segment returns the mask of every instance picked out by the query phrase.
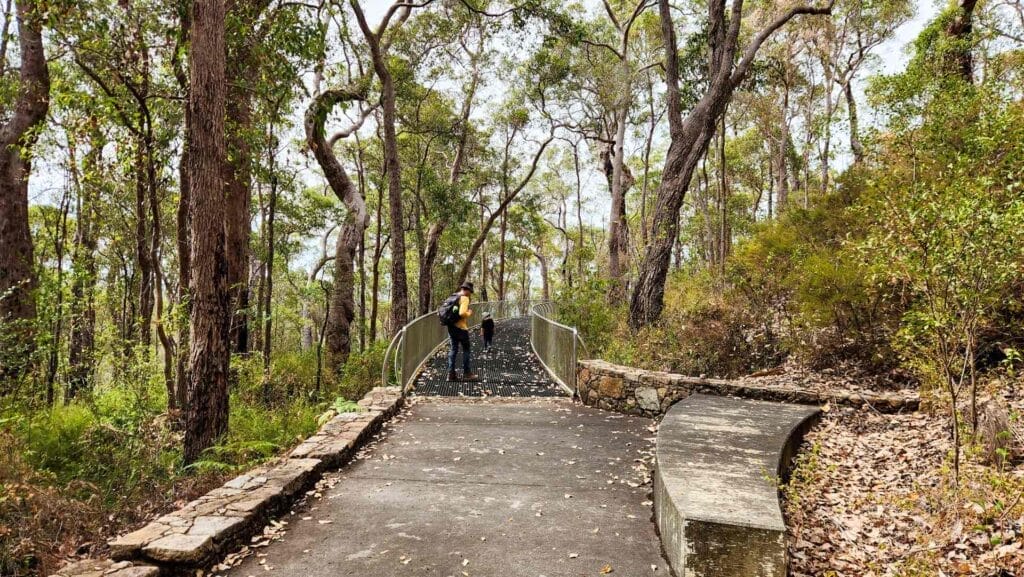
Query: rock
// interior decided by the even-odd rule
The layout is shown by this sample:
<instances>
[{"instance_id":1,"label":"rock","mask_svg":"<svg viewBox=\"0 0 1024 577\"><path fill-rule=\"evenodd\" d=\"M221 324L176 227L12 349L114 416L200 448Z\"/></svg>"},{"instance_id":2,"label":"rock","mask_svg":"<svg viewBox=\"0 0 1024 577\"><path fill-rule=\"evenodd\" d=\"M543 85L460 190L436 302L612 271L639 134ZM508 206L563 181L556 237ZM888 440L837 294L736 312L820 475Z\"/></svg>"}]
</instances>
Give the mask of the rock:
<instances>
[{"instance_id":1,"label":"rock","mask_svg":"<svg viewBox=\"0 0 1024 577\"><path fill-rule=\"evenodd\" d=\"M640 408L649 411L657 412L660 411L660 398L657 390L649 387L636 389L635 395Z\"/></svg>"},{"instance_id":2,"label":"rock","mask_svg":"<svg viewBox=\"0 0 1024 577\"><path fill-rule=\"evenodd\" d=\"M197 536L202 535L211 536L216 542L222 542L232 537L244 524L246 520L244 517L210 516L201 516L196 518L187 534Z\"/></svg>"},{"instance_id":3,"label":"rock","mask_svg":"<svg viewBox=\"0 0 1024 577\"><path fill-rule=\"evenodd\" d=\"M599 381L598 386L598 394L602 397L614 399L621 399L624 395L624 384L621 378L602 376Z\"/></svg>"},{"instance_id":4,"label":"rock","mask_svg":"<svg viewBox=\"0 0 1024 577\"><path fill-rule=\"evenodd\" d=\"M152 542L143 548L143 554L149 559L163 563L187 565L193 566L202 564L214 553L213 538L209 535L172 534Z\"/></svg>"},{"instance_id":5,"label":"rock","mask_svg":"<svg viewBox=\"0 0 1024 577\"><path fill-rule=\"evenodd\" d=\"M116 560L129 559L136 557L145 545L162 537L170 532L170 527L161 523L151 523L138 530L118 537L108 542L112 558Z\"/></svg>"},{"instance_id":6,"label":"rock","mask_svg":"<svg viewBox=\"0 0 1024 577\"><path fill-rule=\"evenodd\" d=\"M88 559L62 567L53 577L157 577L160 573L160 568L151 565L137 564L126 561L117 562L107 559Z\"/></svg>"}]
</instances>

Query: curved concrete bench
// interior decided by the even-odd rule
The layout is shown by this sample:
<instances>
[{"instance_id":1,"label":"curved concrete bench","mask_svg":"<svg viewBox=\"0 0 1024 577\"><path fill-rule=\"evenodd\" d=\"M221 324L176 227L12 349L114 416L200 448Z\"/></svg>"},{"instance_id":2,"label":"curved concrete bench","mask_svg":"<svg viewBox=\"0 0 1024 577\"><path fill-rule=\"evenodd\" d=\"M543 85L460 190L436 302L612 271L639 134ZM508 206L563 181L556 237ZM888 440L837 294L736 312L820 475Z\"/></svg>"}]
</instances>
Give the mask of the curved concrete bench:
<instances>
[{"instance_id":1,"label":"curved concrete bench","mask_svg":"<svg viewBox=\"0 0 1024 577\"><path fill-rule=\"evenodd\" d=\"M661 423L657 437L657 465L654 496L656 520L667 557L679 577L720 577L785 576L787 568L785 527L778 497L778 480L783 478L804 434L820 415L820 411L813 407L694 394L674 405Z\"/></svg>"}]
</instances>

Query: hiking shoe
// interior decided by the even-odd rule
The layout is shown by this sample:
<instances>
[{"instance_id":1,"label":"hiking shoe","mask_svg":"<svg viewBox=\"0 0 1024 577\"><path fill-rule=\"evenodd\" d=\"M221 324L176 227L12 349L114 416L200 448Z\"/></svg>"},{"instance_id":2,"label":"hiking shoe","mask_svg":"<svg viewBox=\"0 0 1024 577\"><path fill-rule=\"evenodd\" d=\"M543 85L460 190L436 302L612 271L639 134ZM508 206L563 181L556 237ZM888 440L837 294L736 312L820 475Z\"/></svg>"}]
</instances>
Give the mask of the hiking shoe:
<instances>
[{"instance_id":1,"label":"hiking shoe","mask_svg":"<svg viewBox=\"0 0 1024 577\"><path fill-rule=\"evenodd\" d=\"M463 375L462 380L465 381L480 381L479 377L476 373L468 372Z\"/></svg>"},{"instance_id":2,"label":"hiking shoe","mask_svg":"<svg viewBox=\"0 0 1024 577\"><path fill-rule=\"evenodd\" d=\"M447 377L447 381L459 381L459 379L458 374L454 371L449 371Z\"/></svg>"}]
</instances>

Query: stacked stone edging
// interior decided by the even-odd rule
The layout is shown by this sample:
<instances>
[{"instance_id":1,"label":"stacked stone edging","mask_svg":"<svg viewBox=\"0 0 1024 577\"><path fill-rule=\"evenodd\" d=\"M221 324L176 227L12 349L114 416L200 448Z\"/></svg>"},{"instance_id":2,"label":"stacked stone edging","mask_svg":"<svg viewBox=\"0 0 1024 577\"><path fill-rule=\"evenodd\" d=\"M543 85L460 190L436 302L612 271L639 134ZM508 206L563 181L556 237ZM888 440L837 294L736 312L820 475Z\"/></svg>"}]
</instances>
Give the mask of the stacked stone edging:
<instances>
[{"instance_id":1,"label":"stacked stone edging","mask_svg":"<svg viewBox=\"0 0 1024 577\"><path fill-rule=\"evenodd\" d=\"M820 405L827 403L857 407L868 405L881 412L897 412L918 409L919 399L916 395L902 395L890 393L846 392L824 392L785 386L758 386L730 380L702 378L617 365L598 359L579 361L577 380L578 395L585 404L608 410L650 417L662 416L674 403L695 393L790 403Z\"/></svg>"},{"instance_id":2,"label":"stacked stone edging","mask_svg":"<svg viewBox=\"0 0 1024 577\"><path fill-rule=\"evenodd\" d=\"M319 431L290 452L288 456L259 467L237 477L171 513L163 516L137 530L110 540L111 559L87 560L67 566L57 573L57 577L154 577L163 572L177 572L183 569L202 567L240 542L259 532L267 520L290 504L321 477L324 471L341 466L354 456L358 447L401 407L403 399L399 387L376 387L358 402L362 411L338 414L321 427Z\"/></svg>"},{"instance_id":3,"label":"stacked stone edging","mask_svg":"<svg viewBox=\"0 0 1024 577\"><path fill-rule=\"evenodd\" d=\"M655 517L666 555L677 575L704 576L785 577L788 567L786 529L778 497L777 482L785 478L794 455L806 432L821 415L817 408L798 405L696 394L676 405L666 414L658 431L654 497Z\"/></svg>"}]
</instances>

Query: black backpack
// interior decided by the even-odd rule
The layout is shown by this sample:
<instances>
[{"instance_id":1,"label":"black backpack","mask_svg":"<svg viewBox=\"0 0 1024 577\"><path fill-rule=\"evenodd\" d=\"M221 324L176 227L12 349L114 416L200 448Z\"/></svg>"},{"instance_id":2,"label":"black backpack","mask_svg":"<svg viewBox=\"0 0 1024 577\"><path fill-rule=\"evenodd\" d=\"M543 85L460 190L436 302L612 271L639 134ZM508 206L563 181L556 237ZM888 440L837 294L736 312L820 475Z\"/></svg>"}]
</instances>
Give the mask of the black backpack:
<instances>
[{"instance_id":1,"label":"black backpack","mask_svg":"<svg viewBox=\"0 0 1024 577\"><path fill-rule=\"evenodd\" d=\"M459 313L461 294L455 293L447 298L438 310L438 315L440 323L445 326L451 325L458 321L461 317Z\"/></svg>"}]
</instances>

